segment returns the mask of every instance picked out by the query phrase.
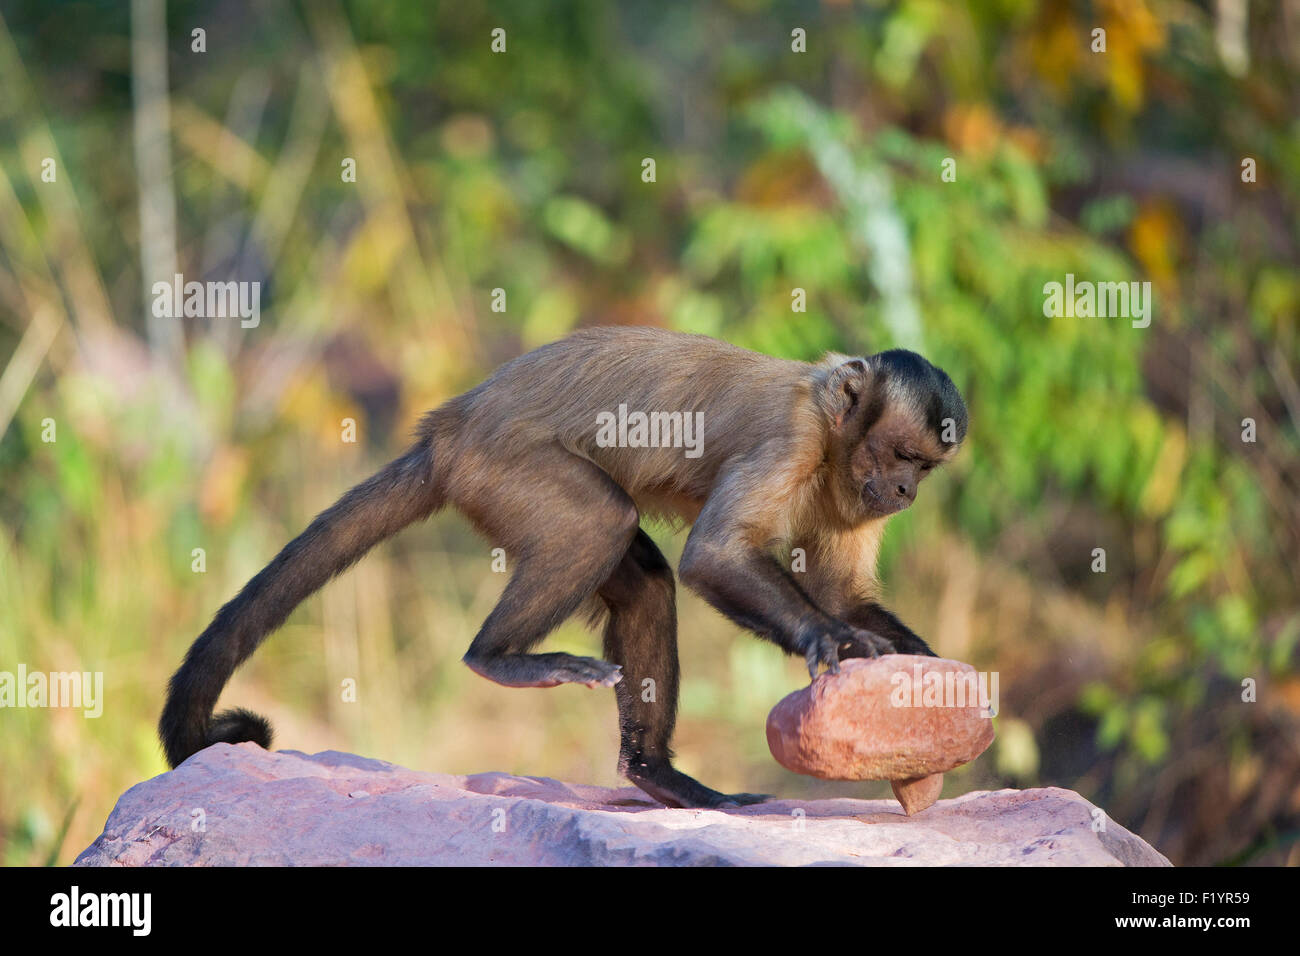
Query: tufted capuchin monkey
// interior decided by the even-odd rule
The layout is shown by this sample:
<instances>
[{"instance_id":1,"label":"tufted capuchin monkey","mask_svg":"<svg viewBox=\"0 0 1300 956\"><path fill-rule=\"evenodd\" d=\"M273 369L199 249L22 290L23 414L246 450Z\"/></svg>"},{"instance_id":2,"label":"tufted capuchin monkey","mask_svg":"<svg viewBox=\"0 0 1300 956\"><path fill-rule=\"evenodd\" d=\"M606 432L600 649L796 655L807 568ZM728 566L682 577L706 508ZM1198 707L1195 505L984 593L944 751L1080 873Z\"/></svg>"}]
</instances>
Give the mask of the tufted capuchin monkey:
<instances>
[{"instance_id":1,"label":"tufted capuchin monkey","mask_svg":"<svg viewBox=\"0 0 1300 956\"><path fill-rule=\"evenodd\" d=\"M680 579L732 621L806 660L811 675L846 658L895 653L933 654L925 642L877 602L876 558L886 520L911 504L926 473L953 456L967 430L967 408L949 376L915 353L896 349L865 357L827 356L816 364L773 358L700 336L636 327L585 329L508 362L477 387L425 415L412 448L322 512L223 608L192 646L170 684L159 732L172 767L212 743L254 741L269 749L272 733L265 719L241 709L212 714L229 676L299 603L381 541L451 503L510 558L513 575L462 659L474 672L507 687L608 686L615 690L621 730L620 773L669 807L713 807L758 802L762 795L718 793L672 767L670 750L679 690L674 577L663 555L640 526L643 515L663 516L692 524L679 567ZM562 621L579 611L604 622L604 659L532 651ZM806 570L792 573L786 560L794 548L804 549Z\"/></svg>"}]
</instances>

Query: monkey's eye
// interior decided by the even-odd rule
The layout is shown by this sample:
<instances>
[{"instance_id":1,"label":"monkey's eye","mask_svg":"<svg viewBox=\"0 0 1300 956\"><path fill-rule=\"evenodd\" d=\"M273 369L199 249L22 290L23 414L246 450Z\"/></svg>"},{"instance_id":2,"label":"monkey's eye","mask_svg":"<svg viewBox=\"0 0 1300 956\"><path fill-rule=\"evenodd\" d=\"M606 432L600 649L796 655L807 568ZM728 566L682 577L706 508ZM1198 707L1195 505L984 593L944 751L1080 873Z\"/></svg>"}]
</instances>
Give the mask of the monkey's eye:
<instances>
[{"instance_id":1,"label":"monkey's eye","mask_svg":"<svg viewBox=\"0 0 1300 956\"><path fill-rule=\"evenodd\" d=\"M926 470L933 465L922 463L920 458L916 455L910 452L904 451L899 449L895 449L895 456L898 461L909 463L919 464L922 470Z\"/></svg>"}]
</instances>

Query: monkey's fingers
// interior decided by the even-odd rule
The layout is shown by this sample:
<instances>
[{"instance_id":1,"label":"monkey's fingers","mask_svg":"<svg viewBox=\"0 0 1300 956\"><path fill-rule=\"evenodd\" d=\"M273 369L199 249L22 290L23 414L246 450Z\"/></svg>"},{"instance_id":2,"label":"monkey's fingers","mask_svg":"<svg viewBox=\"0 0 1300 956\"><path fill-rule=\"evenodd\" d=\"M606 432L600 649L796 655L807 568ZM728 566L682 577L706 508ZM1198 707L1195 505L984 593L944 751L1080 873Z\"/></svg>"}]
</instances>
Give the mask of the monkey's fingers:
<instances>
[{"instance_id":1,"label":"monkey's fingers","mask_svg":"<svg viewBox=\"0 0 1300 956\"><path fill-rule=\"evenodd\" d=\"M815 644L806 651L805 656L806 665L810 676L810 680L815 680L818 675L821 660L819 651L817 645Z\"/></svg>"},{"instance_id":2,"label":"monkey's fingers","mask_svg":"<svg viewBox=\"0 0 1300 956\"><path fill-rule=\"evenodd\" d=\"M871 631L858 629L855 636L839 644L839 654L841 658L875 658L882 655L896 652L894 645L887 639Z\"/></svg>"},{"instance_id":3,"label":"monkey's fingers","mask_svg":"<svg viewBox=\"0 0 1300 956\"><path fill-rule=\"evenodd\" d=\"M827 635L822 635L811 642L809 647L805 654L805 658L809 671L810 679L816 680L820 665L824 663L832 674L838 674L840 669L839 664L839 655L836 641Z\"/></svg>"},{"instance_id":4,"label":"monkey's fingers","mask_svg":"<svg viewBox=\"0 0 1300 956\"><path fill-rule=\"evenodd\" d=\"M916 635L910 633L895 637L893 641L893 649L895 653L939 657L923 639Z\"/></svg>"},{"instance_id":5,"label":"monkey's fingers","mask_svg":"<svg viewBox=\"0 0 1300 956\"><path fill-rule=\"evenodd\" d=\"M614 687L623 677L621 666L595 658L578 657L566 654L556 654L546 676L546 687L566 683L582 684L590 688L603 687Z\"/></svg>"}]
</instances>

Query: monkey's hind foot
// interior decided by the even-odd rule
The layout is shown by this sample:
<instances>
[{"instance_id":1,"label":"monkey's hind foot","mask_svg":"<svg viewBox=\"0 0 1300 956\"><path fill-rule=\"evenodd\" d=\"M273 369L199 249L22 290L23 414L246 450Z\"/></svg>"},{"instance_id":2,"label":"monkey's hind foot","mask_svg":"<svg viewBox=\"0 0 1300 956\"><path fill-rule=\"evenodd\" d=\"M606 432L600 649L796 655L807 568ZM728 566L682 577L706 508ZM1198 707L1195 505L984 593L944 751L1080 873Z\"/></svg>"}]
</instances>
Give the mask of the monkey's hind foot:
<instances>
[{"instance_id":1,"label":"monkey's hind foot","mask_svg":"<svg viewBox=\"0 0 1300 956\"><path fill-rule=\"evenodd\" d=\"M628 768L625 772L627 779L658 802L674 808L698 808L711 809L730 808L760 803L772 798L767 794L740 793L726 794L711 789L665 762L651 765L642 764Z\"/></svg>"},{"instance_id":2,"label":"monkey's hind foot","mask_svg":"<svg viewBox=\"0 0 1300 956\"><path fill-rule=\"evenodd\" d=\"M622 679L621 666L597 659L561 653L540 654L510 654L479 658L466 655L463 662L472 670L488 679L504 686L546 688L568 683L583 684L591 688L603 686L612 687Z\"/></svg>"}]
</instances>

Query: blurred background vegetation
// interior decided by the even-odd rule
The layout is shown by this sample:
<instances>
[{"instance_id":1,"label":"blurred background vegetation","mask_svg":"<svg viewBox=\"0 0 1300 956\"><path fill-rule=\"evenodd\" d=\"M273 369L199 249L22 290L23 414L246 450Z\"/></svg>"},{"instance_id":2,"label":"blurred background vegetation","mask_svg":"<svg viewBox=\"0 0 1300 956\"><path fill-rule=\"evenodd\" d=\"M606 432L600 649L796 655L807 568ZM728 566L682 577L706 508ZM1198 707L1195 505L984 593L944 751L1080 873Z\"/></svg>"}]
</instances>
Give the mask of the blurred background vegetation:
<instances>
[{"instance_id":1,"label":"blurred background vegetation","mask_svg":"<svg viewBox=\"0 0 1300 956\"><path fill-rule=\"evenodd\" d=\"M103 671L105 714L23 709L0 712L0 861L68 863L97 833L120 792L165 768L153 731L166 679L212 614L320 509L402 447L419 412L474 384L496 364L584 324L671 325L791 358L910 345L949 370L968 398L973 426L961 456L891 528L882 562L892 604L942 653L1000 673L998 740L986 756L948 777L946 791L1055 785L1076 789L1179 863L1300 863L1299 343L1300 1L1187 0L613 3L114 2L2 1L0 23L0 669ZM269 715L285 748L346 750L439 772L505 771L616 785L613 696L573 687L538 693L502 689L470 674L458 660L502 586L486 546L449 513L390 542L303 607L234 680L224 699ZM762 726L771 704L806 681L800 665L734 628L691 594L681 594L684 703L677 741L681 767L719 788L885 797L885 784L824 784L782 771L768 755ZM175 270L190 279L262 281L262 324L245 330L234 319L151 320L147 288ZM1149 329L1118 319L1044 318L1043 283L1079 278L1152 281L1156 305ZM572 622L549 645L592 654L600 640ZM651 529L672 558L685 535ZM357 420L361 442L341 441L342 419ZM807 313L791 312L793 288L807 290ZM358 681L358 703L341 701L346 678ZM642 182L643 158L656 159L657 182ZM806 30L807 53L791 51L793 29ZM193 548L206 550L206 573L191 571ZM343 159L356 159L356 183L341 181ZM507 311L491 310L492 289L506 289ZM489 49L496 27L506 29L506 53Z\"/></svg>"}]
</instances>

